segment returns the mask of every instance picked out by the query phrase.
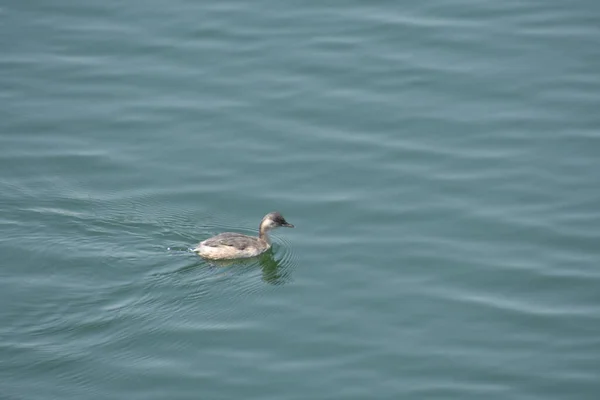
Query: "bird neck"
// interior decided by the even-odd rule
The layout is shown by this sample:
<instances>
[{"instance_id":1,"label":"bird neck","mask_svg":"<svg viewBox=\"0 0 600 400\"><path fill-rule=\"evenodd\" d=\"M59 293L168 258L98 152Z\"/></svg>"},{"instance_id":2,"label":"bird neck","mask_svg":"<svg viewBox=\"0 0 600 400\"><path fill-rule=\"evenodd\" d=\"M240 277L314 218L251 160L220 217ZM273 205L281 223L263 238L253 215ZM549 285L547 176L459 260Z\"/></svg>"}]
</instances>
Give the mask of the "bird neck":
<instances>
[{"instance_id":1,"label":"bird neck","mask_svg":"<svg viewBox=\"0 0 600 400\"><path fill-rule=\"evenodd\" d=\"M268 232L270 230L264 222L261 222L260 226L259 227L259 238L270 244L270 240Z\"/></svg>"}]
</instances>

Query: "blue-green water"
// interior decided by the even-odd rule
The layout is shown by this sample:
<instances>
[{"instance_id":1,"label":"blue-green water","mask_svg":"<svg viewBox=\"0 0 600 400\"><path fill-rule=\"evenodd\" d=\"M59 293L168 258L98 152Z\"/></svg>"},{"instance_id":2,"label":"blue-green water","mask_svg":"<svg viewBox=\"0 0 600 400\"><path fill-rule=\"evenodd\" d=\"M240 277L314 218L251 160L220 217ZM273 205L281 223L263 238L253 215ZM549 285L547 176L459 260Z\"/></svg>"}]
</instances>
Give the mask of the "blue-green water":
<instances>
[{"instance_id":1,"label":"blue-green water","mask_svg":"<svg viewBox=\"0 0 600 400\"><path fill-rule=\"evenodd\" d=\"M297 1L27 1L7 0L0 9L0 399L598 399L600 387L600 5L592 0L558 1L301 2ZM229 266L209 264L187 250L201 240L223 231L254 233L264 213L279 209L297 229L275 231L273 254Z\"/></svg>"}]
</instances>

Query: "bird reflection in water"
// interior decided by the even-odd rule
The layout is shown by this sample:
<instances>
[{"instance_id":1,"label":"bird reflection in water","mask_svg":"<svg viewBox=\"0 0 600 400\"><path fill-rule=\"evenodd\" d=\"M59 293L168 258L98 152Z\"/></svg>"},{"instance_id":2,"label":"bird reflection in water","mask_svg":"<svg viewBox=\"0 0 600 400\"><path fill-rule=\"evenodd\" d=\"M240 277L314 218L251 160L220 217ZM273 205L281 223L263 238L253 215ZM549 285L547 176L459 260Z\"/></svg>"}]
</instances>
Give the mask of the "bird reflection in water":
<instances>
[{"instance_id":1,"label":"bird reflection in water","mask_svg":"<svg viewBox=\"0 0 600 400\"><path fill-rule=\"evenodd\" d=\"M289 281L289 271L286 271L285 267L280 265L279 261L275 259L272 248L259 256L253 258L232 260L211 260L206 262L211 266L219 268L236 267L251 267L257 264L260 266L262 273L262 278L266 283L274 285L280 285L285 284L288 279Z\"/></svg>"}]
</instances>

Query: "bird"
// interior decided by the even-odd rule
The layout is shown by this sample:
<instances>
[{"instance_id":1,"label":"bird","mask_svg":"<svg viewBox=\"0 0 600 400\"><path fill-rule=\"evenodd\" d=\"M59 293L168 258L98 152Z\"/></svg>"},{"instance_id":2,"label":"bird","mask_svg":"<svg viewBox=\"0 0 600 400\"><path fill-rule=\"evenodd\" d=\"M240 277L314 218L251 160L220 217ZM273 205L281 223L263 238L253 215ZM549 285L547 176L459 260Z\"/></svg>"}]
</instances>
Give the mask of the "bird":
<instances>
[{"instance_id":1,"label":"bird","mask_svg":"<svg viewBox=\"0 0 600 400\"><path fill-rule=\"evenodd\" d=\"M294 225L287 222L283 216L278 211L267 213L263 218L259 226L259 233L258 237L245 235L239 233L227 232L214 236L199 243L193 250L200 256L206 259L215 260L226 260L246 258L258 256L271 248L271 244L268 232L276 228L283 227L294 228Z\"/></svg>"}]
</instances>

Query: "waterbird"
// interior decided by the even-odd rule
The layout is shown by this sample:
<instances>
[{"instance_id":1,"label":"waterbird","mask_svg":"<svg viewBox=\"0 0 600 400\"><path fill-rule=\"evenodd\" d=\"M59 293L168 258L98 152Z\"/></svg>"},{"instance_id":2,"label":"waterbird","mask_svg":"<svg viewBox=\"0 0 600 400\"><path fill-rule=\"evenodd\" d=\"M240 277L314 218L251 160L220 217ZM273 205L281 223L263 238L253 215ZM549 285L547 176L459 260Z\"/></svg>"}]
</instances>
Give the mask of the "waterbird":
<instances>
[{"instance_id":1,"label":"waterbird","mask_svg":"<svg viewBox=\"0 0 600 400\"><path fill-rule=\"evenodd\" d=\"M294 225L288 223L280 213L275 211L267 214L263 217L259 226L259 233L258 237L250 236L238 233L229 232L225 232L200 242L193 251L204 258L214 260L222 260L246 258L258 256L271 248L271 244L268 232L273 229L280 227L294 228Z\"/></svg>"}]
</instances>

